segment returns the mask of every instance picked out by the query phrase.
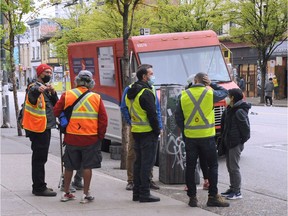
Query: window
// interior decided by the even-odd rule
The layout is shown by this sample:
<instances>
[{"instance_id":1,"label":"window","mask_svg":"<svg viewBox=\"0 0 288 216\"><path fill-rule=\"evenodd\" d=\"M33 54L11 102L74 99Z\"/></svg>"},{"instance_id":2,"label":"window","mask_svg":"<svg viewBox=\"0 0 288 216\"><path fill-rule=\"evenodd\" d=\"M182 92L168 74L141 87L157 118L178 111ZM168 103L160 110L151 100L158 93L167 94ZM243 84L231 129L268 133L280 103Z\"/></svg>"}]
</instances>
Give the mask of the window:
<instances>
[{"instance_id":1,"label":"window","mask_svg":"<svg viewBox=\"0 0 288 216\"><path fill-rule=\"evenodd\" d=\"M31 32L32 42L34 42L35 38L35 34L34 36L35 31L34 28L31 28Z\"/></svg>"},{"instance_id":2,"label":"window","mask_svg":"<svg viewBox=\"0 0 288 216\"><path fill-rule=\"evenodd\" d=\"M230 81L230 77L225 64L220 47L218 46L213 46L209 47L185 49L162 51L155 52L139 53L141 64L150 64L153 66L154 72L156 79L156 85L163 84L176 84L187 85L187 78L191 75L196 74L199 72L203 72L207 73L210 79L215 82L220 81Z\"/></svg>"},{"instance_id":3,"label":"window","mask_svg":"<svg viewBox=\"0 0 288 216\"><path fill-rule=\"evenodd\" d=\"M32 60L36 59L35 58L35 47L33 47L32 50Z\"/></svg>"},{"instance_id":4,"label":"window","mask_svg":"<svg viewBox=\"0 0 288 216\"><path fill-rule=\"evenodd\" d=\"M40 59L40 47L37 47L37 59Z\"/></svg>"},{"instance_id":5,"label":"window","mask_svg":"<svg viewBox=\"0 0 288 216\"><path fill-rule=\"evenodd\" d=\"M39 27L36 27L35 30L35 40L38 40L40 38L39 35Z\"/></svg>"},{"instance_id":6,"label":"window","mask_svg":"<svg viewBox=\"0 0 288 216\"><path fill-rule=\"evenodd\" d=\"M114 60L113 47L99 47L98 49L97 47L98 59L99 70L100 80L100 85L105 86L116 86L115 78L116 80L115 73L115 69Z\"/></svg>"}]
</instances>

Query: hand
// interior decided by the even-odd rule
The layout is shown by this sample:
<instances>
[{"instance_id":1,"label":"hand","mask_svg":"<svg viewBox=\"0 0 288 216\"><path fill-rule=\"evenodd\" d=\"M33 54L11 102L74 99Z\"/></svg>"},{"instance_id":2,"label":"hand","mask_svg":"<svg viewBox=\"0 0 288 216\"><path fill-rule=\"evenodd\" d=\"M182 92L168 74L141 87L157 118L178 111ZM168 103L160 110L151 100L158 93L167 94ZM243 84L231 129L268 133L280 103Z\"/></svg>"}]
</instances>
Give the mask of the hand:
<instances>
[{"instance_id":1,"label":"hand","mask_svg":"<svg viewBox=\"0 0 288 216\"><path fill-rule=\"evenodd\" d=\"M53 93L54 95L55 91L54 87L50 84L46 84L47 90L52 93Z\"/></svg>"},{"instance_id":2,"label":"hand","mask_svg":"<svg viewBox=\"0 0 288 216\"><path fill-rule=\"evenodd\" d=\"M42 86L39 86L38 91L42 93L48 88L44 85L40 85Z\"/></svg>"},{"instance_id":3,"label":"hand","mask_svg":"<svg viewBox=\"0 0 288 216\"><path fill-rule=\"evenodd\" d=\"M211 84L211 82L209 78L207 77L209 76L204 76L203 79L203 81L206 86L210 86Z\"/></svg>"}]
</instances>

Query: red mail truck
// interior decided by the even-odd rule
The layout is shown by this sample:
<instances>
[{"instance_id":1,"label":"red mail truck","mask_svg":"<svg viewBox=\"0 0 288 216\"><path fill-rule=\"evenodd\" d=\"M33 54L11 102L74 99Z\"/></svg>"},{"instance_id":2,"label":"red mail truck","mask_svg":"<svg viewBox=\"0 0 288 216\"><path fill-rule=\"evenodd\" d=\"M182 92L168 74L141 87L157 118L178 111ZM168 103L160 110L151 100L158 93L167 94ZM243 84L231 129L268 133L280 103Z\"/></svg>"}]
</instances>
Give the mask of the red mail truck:
<instances>
[{"instance_id":1,"label":"red mail truck","mask_svg":"<svg viewBox=\"0 0 288 216\"><path fill-rule=\"evenodd\" d=\"M187 78L191 75L200 72L204 72L208 73L210 79L227 89L234 88L238 86L232 81L225 62L221 49L221 45L215 32L209 30L203 31L174 33L139 36L134 36L129 38L130 67L130 73L136 71L138 65L145 63L153 65L154 74L156 78L156 88L162 85L176 84L179 85L187 85ZM122 74L123 39L110 39L104 40L75 43L68 45L68 53L71 84L74 88L73 80L80 70L85 69L92 72L96 83L93 90L101 95L105 105L108 115L108 127L105 139L121 143L121 134L122 120L119 106L121 99L123 89ZM218 133L220 129L220 118L225 106L224 100L215 104L216 129Z\"/></svg>"}]
</instances>

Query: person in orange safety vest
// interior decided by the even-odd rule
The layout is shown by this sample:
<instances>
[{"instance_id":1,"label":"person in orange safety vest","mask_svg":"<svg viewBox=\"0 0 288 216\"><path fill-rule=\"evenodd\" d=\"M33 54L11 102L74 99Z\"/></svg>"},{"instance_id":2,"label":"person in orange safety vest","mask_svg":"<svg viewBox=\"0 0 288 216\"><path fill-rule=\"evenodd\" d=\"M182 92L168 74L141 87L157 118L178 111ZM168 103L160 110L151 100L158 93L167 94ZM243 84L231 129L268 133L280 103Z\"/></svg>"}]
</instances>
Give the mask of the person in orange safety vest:
<instances>
[{"instance_id":1,"label":"person in orange safety vest","mask_svg":"<svg viewBox=\"0 0 288 216\"><path fill-rule=\"evenodd\" d=\"M36 69L37 74L37 78L28 86L23 112L23 118L22 125L26 132L26 136L30 139L31 143L32 155L32 179L33 183L32 188L32 193L37 196L55 196L58 194L51 189L47 187L45 180L45 164L47 161L49 148L50 144L51 134L51 128L55 127L56 123L56 119L53 113L53 107L56 103L58 101L58 97L56 92L52 85L49 82L52 76L52 69L49 65L45 64L40 64Z\"/></svg>"},{"instance_id":2,"label":"person in orange safety vest","mask_svg":"<svg viewBox=\"0 0 288 216\"><path fill-rule=\"evenodd\" d=\"M64 191L60 200L63 202L76 199L73 193L70 193L69 187L73 173L73 170L79 170L82 166L83 170L83 174L84 184L83 193L80 203L87 203L93 201L94 197L89 192L90 184L92 176L92 169L101 167L102 156L101 153L101 142L104 138L106 132L107 124L108 124L106 111L100 95L91 91L95 84L92 73L86 70L81 70L75 79L76 88L70 90L63 93L60 99L54 107L54 113L56 117L59 117L62 111L74 104L78 97L85 93L85 95L74 105L70 119L67 126L64 138L65 150L63 157L64 167L65 167L64 178Z\"/></svg>"}]
</instances>

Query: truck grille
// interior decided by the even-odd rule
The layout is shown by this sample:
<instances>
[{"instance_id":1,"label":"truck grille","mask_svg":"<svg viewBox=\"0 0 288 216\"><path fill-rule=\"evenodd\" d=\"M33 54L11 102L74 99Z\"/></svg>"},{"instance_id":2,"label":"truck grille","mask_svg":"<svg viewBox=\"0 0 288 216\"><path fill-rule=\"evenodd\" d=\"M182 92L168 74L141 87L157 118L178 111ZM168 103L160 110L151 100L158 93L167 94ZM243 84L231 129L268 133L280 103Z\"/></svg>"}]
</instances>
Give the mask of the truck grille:
<instances>
[{"instance_id":1,"label":"truck grille","mask_svg":"<svg viewBox=\"0 0 288 216\"><path fill-rule=\"evenodd\" d=\"M215 116L215 126L218 127L216 126L221 126L221 117L223 113L224 109L225 111L225 106L215 106L214 110Z\"/></svg>"}]
</instances>

